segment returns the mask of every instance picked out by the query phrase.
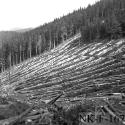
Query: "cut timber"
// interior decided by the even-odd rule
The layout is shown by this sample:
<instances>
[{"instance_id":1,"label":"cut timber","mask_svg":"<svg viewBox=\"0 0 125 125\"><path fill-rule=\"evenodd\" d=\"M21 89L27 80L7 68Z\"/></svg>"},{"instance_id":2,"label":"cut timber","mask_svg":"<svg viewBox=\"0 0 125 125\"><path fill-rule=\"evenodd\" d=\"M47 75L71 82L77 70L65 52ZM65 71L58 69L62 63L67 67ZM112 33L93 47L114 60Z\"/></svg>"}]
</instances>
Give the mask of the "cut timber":
<instances>
[{"instance_id":1,"label":"cut timber","mask_svg":"<svg viewBox=\"0 0 125 125\"><path fill-rule=\"evenodd\" d=\"M27 116L27 115L34 107L34 103L32 106L20 115L15 117L12 117L8 119L2 120L0 121L0 125L2 125L6 123L8 123L8 125L13 125L15 123L20 122L23 118L23 117Z\"/></svg>"},{"instance_id":2,"label":"cut timber","mask_svg":"<svg viewBox=\"0 0 125 125\"><path fill-rule=\"evenodd\" d=\"M18 115L22 113L27 110L30 106L28 104L19 102L11 102L10 104L4 105L0 105L0 115L4 117L5 118L13 117Z\"/></svg>"},{"instance_id":3,"label":"cut timber","mask_svg":"<svg viewBox=\"0 0 125 125\"><path fill-rule=\"evenodd\" d=\"M124 100L124 96L119 93L125 93L125 61L124 54L122 51L125 44L125 39L112 40L110 41L107 40L94 43L86 44L81 40L81 34L77 34L69 39L65 41L55 48L36 57L27 60L17 65L10 69L10 79L8 78L9 72L7 71L0 74L0 76L2 79L0 87L0 94L12 96L11 92L15 95L19 93L26 96L27 102L39 104L38 108L45 108L43 107L50 108L45 105L50 101L50 104L54 104L56 100L56 105L62 106L67 110L70 106L74 106L78 104L82 104L86 103L88 109L90 105L96 102L100 104L102 100L107 98L111 99L111 105L113 105L115 100L120 100L120 101ZM58 95L63 91L66 93L58 99ZM80 46L76 44L80 42L84 44ZM23 99L18 96L18 98L23 101ZM119 111L121 106L117 106ZM120 58L116 58L119 56L120 54ZM110 92L113 95L109 95ZM93 110L93 107L89 109ZM96 101L100 99L101 101ZM122 108L125 110L125 107ZM41 102L38 101L41 100Z\"/></svg>"}]
</instances>

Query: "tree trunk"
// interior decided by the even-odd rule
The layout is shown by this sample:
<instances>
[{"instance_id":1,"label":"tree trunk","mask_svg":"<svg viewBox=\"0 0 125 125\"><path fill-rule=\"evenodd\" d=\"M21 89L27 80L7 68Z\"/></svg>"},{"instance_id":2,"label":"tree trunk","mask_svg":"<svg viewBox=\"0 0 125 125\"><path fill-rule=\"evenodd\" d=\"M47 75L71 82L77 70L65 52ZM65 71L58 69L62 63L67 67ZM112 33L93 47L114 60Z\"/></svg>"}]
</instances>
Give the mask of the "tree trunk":
<instances>
[{"instance_id":1,"label":"tree trunk","mask_svg":"<svg viewBox=\"0 0 125 125\"><path fill-rule=\"evenodd\" d=\"M54 39L54 44L53 42L54 45L54 49L55 47L55 36Z\"/></svg>"},{"instance_id":2,"label":"tree trunk","mask_svg":"<svg viewBox=\"0 0 125 125\"><path fill-rule=\"evenodd\" d=\"M11 56L11 52L10 51L9 58L9 67L13 66L12 65L11 60L12 60Z\"/></svg>"},{"instance_id":3,"label":"tree trunk","mask_svg":"<svg viewBox=\"0 0 125 125\"><path fill-rule=\"evenodd\" d=\"M50 41L49 51L50 49L51 51L52 43L51 34L51 30L49 34L50 36L49 35Z\"/></svg>"},{"instance_id":4,"label":"tree trunk","mask_svg":"<svg viewBox=\"0 0 125 125\"><path fill-rule=\"evenodd\" d=\"M36 55L38 55L38 48L36 44Z\"/></svg>"},{"instance_id":5,"label":"tree trunk","mask_svg":"<svg viewBox=\"0 0 125 125\"><path fill-rule=\"evenodd\" d=\"M32 56L32 40L33 39L29 38L28 49L28 57L31 58Z\"/></svg>"},{"instance_id":6,"label":"tree trunk","mask_svg":"<svg viewBox=\"0 0 125 125\"><path fill-rule=\"evenodd\" d=\"M22 54L22 48L20 44L20 64L22 60L22 56L21 58Z\"/></svg>"},{"instance_id":7,"label":"tree trunk","mask_svg":"<svg viewBox=\"0 0 125 125\"><path fill-rule=\"evenodd\" d=\"M15 56L15 64L19 63L18 62L17 53Z\"/></svg>"}]
</instances>

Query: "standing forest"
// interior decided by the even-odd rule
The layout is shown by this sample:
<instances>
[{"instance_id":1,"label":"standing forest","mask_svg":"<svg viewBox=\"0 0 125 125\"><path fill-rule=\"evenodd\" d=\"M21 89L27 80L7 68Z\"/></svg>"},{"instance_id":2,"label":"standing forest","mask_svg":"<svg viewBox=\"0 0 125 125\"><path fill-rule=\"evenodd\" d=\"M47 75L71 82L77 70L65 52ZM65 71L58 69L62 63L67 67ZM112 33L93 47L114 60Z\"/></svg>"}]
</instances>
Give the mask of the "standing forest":
<instances>
[{"instance_id":1,"label":"standing forest","mask_svg":"<svg viewBox=\"0 0 125 125\"><path fill-rule=\"evenodd\" d=\"M125 36L125 0L101 0L94 5L90 5L86 8L81 8L67 15L60 18L55 19L54 21L47 23L38 27L25 32L7 31L1 31L0 34L0 72L1 72L8 68L21 62L45 52L46 51L50 51L61 43L65 40L75 35L75 34L80 32L82 35L81 41L79 44L89 43L106 39L117 39Z\"/></svg>"}]
</instances>

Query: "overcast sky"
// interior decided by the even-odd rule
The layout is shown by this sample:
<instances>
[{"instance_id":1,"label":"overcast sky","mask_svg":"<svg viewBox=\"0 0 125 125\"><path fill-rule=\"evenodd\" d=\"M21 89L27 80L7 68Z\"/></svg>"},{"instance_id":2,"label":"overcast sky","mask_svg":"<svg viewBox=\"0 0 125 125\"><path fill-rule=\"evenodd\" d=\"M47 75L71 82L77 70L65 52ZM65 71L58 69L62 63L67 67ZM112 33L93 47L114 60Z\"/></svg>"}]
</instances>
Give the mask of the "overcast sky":
<instances>
[{"instance_id":1,"label":"overcast sky","mask_svg":"<svg viewBox=\"0 0 125 125\"><path fill-rule=\"evenodd\" d=\"M0 0L0 31L3 30L11 30L17 28L23 28L36 27L45 23L54 20L57 16L57 18L67 14L70 12L73 12L71 11L76 10L81 7L87 7L88 4L92 4L96 2L94 1L100 1L98 0Z\"/></svg>"}]
</instances>

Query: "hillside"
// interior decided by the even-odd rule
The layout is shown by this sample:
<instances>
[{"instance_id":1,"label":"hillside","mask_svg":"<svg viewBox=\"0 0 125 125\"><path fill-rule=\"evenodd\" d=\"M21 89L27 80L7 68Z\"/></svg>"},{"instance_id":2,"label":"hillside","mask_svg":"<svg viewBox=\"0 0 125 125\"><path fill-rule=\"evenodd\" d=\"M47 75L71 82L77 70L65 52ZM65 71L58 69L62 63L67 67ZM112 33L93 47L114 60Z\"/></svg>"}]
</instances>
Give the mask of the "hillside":
<instances>
[{"instance_id":1,"label":"hillside","mask_svg":"<svg viewBox=\"0 0 125 125\"><path fill-rule=\"evenodd\" d=\"M34 28L25 32L15 32L13 35L13 32L4 32L2 36L0 32L0 44L2 41L2 44L0 50L0 59L4 60L2 66L0 63L0 72L1 72L10 67L17 64L21 63L29 58L37 56L46 51L51 51L49 50L53 49L60 44L65 40L75 35L76 33L81 32L82 37L80 38L82 39L81 44L85 44L86 43L90 44L94 41L98 41L101 39L117 39L125 37L125 0L101 0L92 5L88 5L88 7L84 8L80 8L77 10L62 17L58 18L58 17L51 22L43 24L41 24L41 26Z\"/></svg>"},{"instance_id":2,"label":"hillside","mask_svg":"<svg viewBox=\"0 0 125 125\"><path fill-rule=\"evenodd\" d=\"M43 100L48 100L54 97L63 90L67 94L58 100L62 101L69 98L72 99L75 97L79 97L82 99L84 94L87 94L89 96L93 96L98 93L115 92L124 92L124 86L125 78L124 80L125 72L124 68L125 66L124 58L125 60L125 47L125 40L123 39L107 41L101 41L98 43L84 44L83 46L79 46L80 36L82 35L78 34L73 37L67 40L56 48L44 53L39 56L30 59L18 65L14 66L10 69L10 74L8 70L1 74L1 85L0 89L2 89L1 92L6 93L13 94L12 89L16 93L21 93L23 94L32 101L38 100L39 98Z\"/></svg>"},{"instance_id":3,"label":"hillside","mask_svg":"<svg viewBox=\"0 0 125 125\"><path fill-rule=\"evenodd\" d=\"M121 125L125 124L125 0L101 0L92 5L90 5L86 8L81 8L60 18L58 18L53 21L32 29L22 29L11 31L1 31L0 34L0 125L19 125L23 124L28 125L28 124L37 125L85 125ZM92 123L88 123L89 118ZM94 116L93 120L89 117Z\"/></svg>"},{"instance_id":4,"label":"hillside","mask_svg":"<svg viewBox=\"0 0 125 125\"><path fill-rule=\"evenodd\" d=\"M19 28L15 28L10 30L13 31L20 33L26 32L32 30L34 28L23 28L25 29Z\"/></svg>"},{"instance_id":5,"label":"hillside","mask_svg":"<svg viewBox=\"0 0 125 125\"><path fill-rule=\"evenodd\" d=\"M4 42L3 43L6 41L8 41L19 34L15 33L17 32L11 31L0 31L0 43Z\"/></svg>"},{"instance_id":6,"label":"hillside","mask_svg":"<svg viewBox=\"0 0 125 125\"><path fill-rule=\"evenodd\" d=\"M55 48L40 55L36 57L30 59L12 67L10 70L7 70L0 74L1 79L0 90L0 95L6 97L10 96L11 98L19 100L23 102L27 102L32 103L34 102L40 104L43 102L47 102L58 95L63 91L64 95L57 100L56 104L62 106L66 109L73 106L73 107L80 103L83 105L84 103L88 105L92 103L96 106L98 105L103 106L105 105L105 99L109 99L110 104L112 105L117 113L124 113L125 106L124 105L124 95L125 89L124 91L125 85L124 86L125 78L125 39L121 39L108 41L108 40L81 45L79 44L81 41L81 34L79 33L68 39ZM90 107L93 108L92 104Z\"/></svg>"}]
</instances>

